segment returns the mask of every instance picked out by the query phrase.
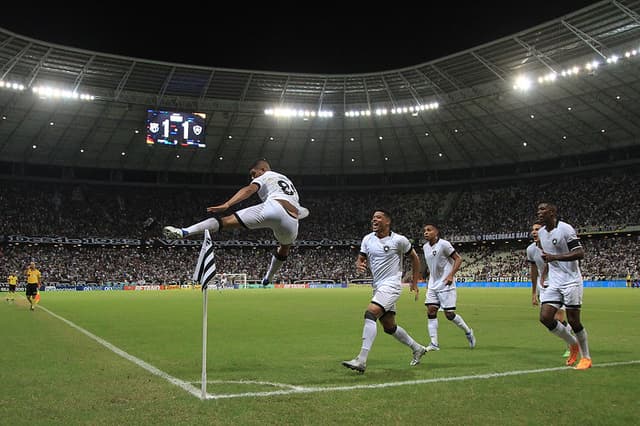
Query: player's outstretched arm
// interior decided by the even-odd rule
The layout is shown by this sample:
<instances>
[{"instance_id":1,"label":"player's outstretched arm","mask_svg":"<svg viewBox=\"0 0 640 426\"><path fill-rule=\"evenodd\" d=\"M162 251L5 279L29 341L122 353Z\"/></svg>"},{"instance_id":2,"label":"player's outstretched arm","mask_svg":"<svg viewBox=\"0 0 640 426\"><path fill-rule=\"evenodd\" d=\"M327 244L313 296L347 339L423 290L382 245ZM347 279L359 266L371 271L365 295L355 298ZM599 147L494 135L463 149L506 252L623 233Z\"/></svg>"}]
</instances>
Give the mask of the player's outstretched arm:
<instances>
[{"instance_id":1,"label":"player's outstretched arm","mask_svg":"<svg viewBox=\"0 0 640 426\"><path fill-rule=\"evenodd\" d=\"M236 194L224 203L216 206L212 206L207 208L207 212L212 213L217 213L224 212L232 206L248 198L258 191L258 187L255 183L251 183L237 191Z\"/></svg>"}]
</instances>

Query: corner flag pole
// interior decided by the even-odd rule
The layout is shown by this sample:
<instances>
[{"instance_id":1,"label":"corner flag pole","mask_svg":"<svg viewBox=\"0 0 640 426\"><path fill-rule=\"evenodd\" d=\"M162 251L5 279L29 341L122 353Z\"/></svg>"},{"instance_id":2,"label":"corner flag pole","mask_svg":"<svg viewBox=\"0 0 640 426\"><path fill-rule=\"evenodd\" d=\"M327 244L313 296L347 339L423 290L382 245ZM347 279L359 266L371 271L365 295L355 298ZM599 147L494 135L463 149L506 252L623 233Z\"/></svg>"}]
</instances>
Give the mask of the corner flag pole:
<instances>
[{"instance_id":1,"label":"corner flag pole","mask_svg":"<svg viewBox=\"0 0 640 426\"><path fill-rule=\"evenodd\" d=\"M207 370L206 366L207 360L207 330L208 326L207 315L207 310L208 294L206 286L203 291L203 313L202 336L202 367L201 390L202 390L201 399L205 400L207 395L206 391L207 383Z\"/></svg>"},{"instance_id":2,"label":"corner flag pole","mask_svg":"<svg viewBox=\"0 0 640 426\"><path fill-rule=\"evenodd\" d=\"M202 337L202 366L201 399L205 400L207 396L206 390L207 382L206 366L207 356L207 330L208 326L207 315L207 309L208 295L207 290L209 281L215 276L216 268L214 258L214 248L209 231L205 230L203 243L193 276L193 281L201 285L203 296L203 314Z\"/></svg>"}]
</instances>

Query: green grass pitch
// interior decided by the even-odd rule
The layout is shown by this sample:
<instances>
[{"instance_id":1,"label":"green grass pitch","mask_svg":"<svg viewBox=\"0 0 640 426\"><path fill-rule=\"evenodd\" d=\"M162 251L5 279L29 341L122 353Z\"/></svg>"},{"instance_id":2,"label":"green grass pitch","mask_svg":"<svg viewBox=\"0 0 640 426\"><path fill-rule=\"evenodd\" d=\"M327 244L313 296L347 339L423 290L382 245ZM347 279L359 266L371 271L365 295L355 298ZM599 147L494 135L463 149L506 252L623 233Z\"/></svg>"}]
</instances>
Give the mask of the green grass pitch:
<instances>
[{"instance_id":1,"label":"green grass pitch","mask_svg":"<svg viewBox=\"0 0 640 426\"><path fill-rule=\"evenodd\" d=\"M583 322L588 331L594 367L586 372L568 369L534 372L564 366L564 344L537 321L538 309L531 306L529 289L458 289L458 312L475 331L478 347L471 351L462 331L439 314L441 351L425 355L420 365L410 368L411 351L379 328L364 376L339 365L359 353L364 311L372 293L370 288L344 289L270 289L209 292L208 389L209 395L248 395L202 401L185 390L123 358L42 309L30 312L23 297L0 305L1 336L0 424L364 424L637 424L640 414L640 289L585 289ZM78 292L42 293L41 306L173 377L200 387L201 359L202 296L199 290L151 292ZM428 344L422 289L418 303L406 289L399 302L397 320L419 343ZM255 395L281 390L286 394ZM515 372L507 376L488 375ZM297 393L296 388L313 390Z\"/></svg>"}]
</instances>

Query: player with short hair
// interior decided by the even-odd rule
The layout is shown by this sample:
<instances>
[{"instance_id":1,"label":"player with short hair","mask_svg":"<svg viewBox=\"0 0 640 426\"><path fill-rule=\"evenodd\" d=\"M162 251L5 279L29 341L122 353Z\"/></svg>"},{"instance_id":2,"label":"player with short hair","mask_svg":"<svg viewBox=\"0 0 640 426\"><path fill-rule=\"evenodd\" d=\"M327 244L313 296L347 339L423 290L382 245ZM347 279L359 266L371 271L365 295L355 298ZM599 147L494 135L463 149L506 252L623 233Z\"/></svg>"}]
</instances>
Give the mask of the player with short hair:
<instances>
[{"instance_id":1,"label":"player with short hair","mask_svg":"<svg viewBox=\"0 0 640 426\"><path fill-rule=\"evenodd\" d=\"M41 273L35 266L35 262L31 261L29 266L25 272L26 278L26 297L30 304L30 309L31 311L35 310L35 306L38 302L38 292L41 285Z\"/></svg>"},{"instance_id":2,"label":"player with short hair","mask_svg":"<svg viewBox=\"0 0 640 426\"><path fill-rule=\"evenodd\" d=\"M549 274L548 279L548 286L541 295L541 303L540 320L548 329L552 333L565 341L570 347L570 354L566 362L567 366L574 365L580 352L581 358L575 369L584 370L592 366L588 343L587 332L580 320L580 312L583 294L583 282L578 261L584 257L584 250L574 228L567 223L559 220L557 216L557 206L548 202L543 202L538 205L537 212L537 218L544 226L538 230L538 235L543 252L541 256L548 265ZM575 335L571 334L568 328L554 318L556 312L563 304L566 309L567 318Z\"/></svg>"},{"instance_id":3,"label":"player with short hair","mask_svg":"<svg viewBox=\"0 0 640 426\"><path fill-rule=\"evenodd\" d=\"M262 280L264 286L269 284L288 256L292 245L298 235L298 221L308 216L309 211L300 205L298 192L289 178L284 175L271 170L270 164L264 159L259 159L251 165L249 174L252 180L250 184L240 189L229 199L225 203L207 208L208 213L220 213L224 212L234 205L257 193L263 202L259 204L237 211L230 215L210 218L185 228L178 228L171 226L164 227L163 233L166 238L175 239L184 238L191 235L203 233L207 228L213 233L226 229L231 229L243 227L249 229L259 229L270 228L280 245L272 256L270 265Z\"/></svg>"},{"instance_id":4,"label":"player with short hair","mask_svg":"<svg viewBox=\"0 0 640 426\"><path fill-rule=\"evenodd\" d=\"M399 341L412 349L413 357L410 362L411 366L419 365L422 356L427 352L426 347L418 343L401 327L395 322L396 303L400 296L402 289L401 280L402 276L403 256L410 255L413 273L410 289L416 292L417 299L419 290L417 284L420 277L420 260L408 239L404 236L391 231L391 216L389 212L381 209L376 209L371 220L372 232L363 238L359 254L356 261L356 267L359 272L366 272L367 265L371 270L373 277L373 296L365 312L361 351L356 358L349 361L343 361L342 365L353 370L364 373L369 352L377 335L377 326L376 321L380 321L385 332L393 336Z\"/></svg>"},{"instance_id":5,"label":"player with short hair","mask_svg":"<svg viewBox=\"0 0 640 426\"><path fill-rule=\"evenodd\" d=\"M457 291L455 281L455 274L459 269L462 263L462 259L450 242L440 238L440 232L438 226L433 223L426 223L423 229L423 235L426 241L423 247L424 255L429 273L429 278L425 303L427 310L427 327L431 342L427 347L427 351L436 351L440 350L438 339L438 322L437 315L439 307L444 310L446 318L464 331L471 350L476 346L476 339L473 331L459 314L456 314Z\"/></svg>"},{"instance_id":6,"label":"player with short hair","mask_svg":"<svg viewBox=\"0 0 640 426\"><path fill-rule=\"evenodd\" d=\"M532 225L531 235L534 241L526 248L526 256L530 266L530 277L532 284L532 306L538 306L540 296L548 284L545 284L548 274L548 266L542 257L542 250L540 247L538 232L543 224L537 222ZM565 307L561 306L557 311L555 315L555 319L571 330L570 326L565 320ZM568 348L563 355L563 357L569 357L570 351Z\"/></svg>"}]
</instances>

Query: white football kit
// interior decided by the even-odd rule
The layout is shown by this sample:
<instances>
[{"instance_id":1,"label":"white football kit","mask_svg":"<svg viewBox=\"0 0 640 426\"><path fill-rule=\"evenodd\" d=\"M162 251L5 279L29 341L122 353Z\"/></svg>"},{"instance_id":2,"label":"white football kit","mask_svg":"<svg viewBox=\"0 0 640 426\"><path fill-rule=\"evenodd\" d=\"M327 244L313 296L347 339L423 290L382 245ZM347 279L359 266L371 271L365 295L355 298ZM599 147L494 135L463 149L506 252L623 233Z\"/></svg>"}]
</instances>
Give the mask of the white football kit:
<instances>
[{"instance_id":1,"label":"white football kit","mask_svg":"<svg viewBox=\"0 0 640 426\"><path fill-rule=\"evenodd\" d=\"M542 256L542 251L534 241L527 247L526 251L527 261L532 264L535 264L538 272L538 275L536 285L536 291L539 296L545 289L541 285L543 275L546 265Z\"/></svg>"},{"instance_id":2,"label":"white football kit","mask_svg":"<svg viewBox=\"0 0 640 426\"><path fill-rule=\"evenodd\" d=\"M293 184L285 175L272 171L267 171L250 182L258 186L258 195L263 203L237 211L235 215L239 222L248 229L257 229L268 228L272 230L277 241L283 245L291 245L295 240L298 233L298 219L290 215L288 211L276 200L286 200L300 211L299 196Z\"/></svg>"},{"instance_id":3,"label":"white football kit","mask_svg":"<svg viewBox=\"0 0 640 426\"><path fill-rule=\"evenodd\" d=\"M455 310L456 306L457 296L455 277L451 285L446 285L446 278L452 270L454 264L454 260L451 256L456 252L450 242L439 238L432 246L427 240L423 247L424 256L430 273L425 303L427 305L437 305L441 307L445 310Z\"/></svg>"},{"instance_id":4,"label":"white football kit","mask_svg":"<svg viewBox=\"0 0 640 426\"><path fill-rule=\"evenodd\" d=\"M548 286L541 295L541 303L548 303L558 307L563 304L568 308L580 308L582 303L583 289L583 283L578 260L571 261L553 261L548 263L549 267ZM538 235L543 251L549 254L559 254L566 253L581 247L580 240L572 226L562 221L558 221L557 225L551 232L547 231L545 226L539 229Z\"/></svg>"},{"instance_id":5,"label":"white football kit","mask_svg":"<svg viewBox=\"0 0 640 426\"><path fill-rule=\"evenodd\" d=\"M373 296L371 302L381 306L387 312L396 312L396 303L400 296L402 288L401 283L402 277L403 257L412 250L411 244L407 238L402 235L392 232L386 237L379 239L373 231L364 237L361 244L360 254L366 257L373 276Z\"/></svg>"}]
</instances>

